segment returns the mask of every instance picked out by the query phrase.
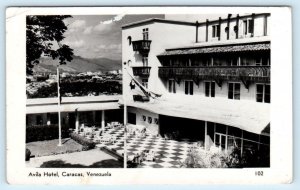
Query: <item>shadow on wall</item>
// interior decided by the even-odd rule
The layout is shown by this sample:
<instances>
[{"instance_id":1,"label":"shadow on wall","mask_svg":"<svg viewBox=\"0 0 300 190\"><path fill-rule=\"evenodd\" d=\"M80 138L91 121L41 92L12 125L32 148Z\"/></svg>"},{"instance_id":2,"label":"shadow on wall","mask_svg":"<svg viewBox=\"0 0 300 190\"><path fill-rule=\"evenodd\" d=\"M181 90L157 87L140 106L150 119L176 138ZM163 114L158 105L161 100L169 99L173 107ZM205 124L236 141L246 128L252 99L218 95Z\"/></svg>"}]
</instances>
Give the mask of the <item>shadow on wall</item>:
<instances>
[{"instance_id":1,"label":"shadow on wall","mask_svg":"<svg viewBox=\"0 0 300 190\"><path fill-rule=\"evenodd\" d=\"M79 164L74 164L66 163L65 161L58 159L59 160L54 160L45 162L39 167L42 168L123 168L123 163L122 161L118 161L113 159L101 160L103 161L93 163L93 164L88 166Z\"/></svg>"}]
</instances>

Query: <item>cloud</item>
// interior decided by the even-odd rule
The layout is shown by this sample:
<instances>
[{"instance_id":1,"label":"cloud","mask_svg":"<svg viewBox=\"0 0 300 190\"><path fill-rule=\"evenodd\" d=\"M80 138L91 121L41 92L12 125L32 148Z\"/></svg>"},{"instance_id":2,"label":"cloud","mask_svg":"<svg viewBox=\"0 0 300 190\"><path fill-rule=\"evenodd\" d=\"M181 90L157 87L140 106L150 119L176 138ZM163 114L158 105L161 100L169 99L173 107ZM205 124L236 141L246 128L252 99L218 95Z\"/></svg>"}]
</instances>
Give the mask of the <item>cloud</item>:
<instances>
[{"instance_id":1,"label":"cloud","mask_svg":"<svg viewBox=\"0 0 300 190\"><path fill-rule=\"evenodd\" d=\"M85 44L85 43L82 39L80 40L68 42L64 42L67 44L72 48L80 48L84 46Z\"/></svg>"},{"instance_id":2,"label":"cloud","mask_svg":"<svg viewBox=\"0 0 300 190\"><path fill-rule=\"evenodd\" d=\"M68 31L66 32L70 33L77 32L75 31L82 30L86 25L86 21L84 20L75 20L75 21L69 24L68 27Z\"/></svg>"},{"instance_id":3,"label":"cloud","mask_svg":"<svg viewBox=\"0 0 300 190\"><path fill-rule=\"evenodd\" d=\"M75 29L84 27L86 25L86 21L84 20L76 20L68 26L71 28L74 28Z\"/></svg>"},{"instance_id":4,"label":"cloud","mask_svg":"<svg viewBox=\"0 0 300 190\"><path fill-rule=\"evenodd\" d=\"M117 15L113 18L109 20L103 21L100 23L105 24L110 24L116 21L120 21L125 15L126 14L119 14L121 15Z\"/></svg>"},{"instance_id":5,"label":"cloud","mask_svg":"<svg viewBox=\"0 0 300 190\"><path fill-rule=\"evenodd\" d=\"M92 32L93 27L91 26L88 27L84 30L83 34L91 34Z\"/></svg>"}]
</instances>

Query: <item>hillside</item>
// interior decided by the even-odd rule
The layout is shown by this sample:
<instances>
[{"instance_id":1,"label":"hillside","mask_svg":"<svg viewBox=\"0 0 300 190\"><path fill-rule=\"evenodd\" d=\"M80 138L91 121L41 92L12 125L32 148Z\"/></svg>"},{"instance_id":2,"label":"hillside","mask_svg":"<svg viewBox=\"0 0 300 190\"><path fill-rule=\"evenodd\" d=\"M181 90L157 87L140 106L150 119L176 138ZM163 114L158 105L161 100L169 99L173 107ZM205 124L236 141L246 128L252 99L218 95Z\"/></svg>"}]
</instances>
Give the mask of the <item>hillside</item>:
<instances>
[{"instance_id":1,"label":"hillside","mask_svg":"<svg viewBox=\"0 0 300 190\"><path fill-rule=\"evenodd\" d=\"M91 59L83 58L79 56L74 56L72 61L67 63L66 65L61 65L60 67L61 71L65 72L74 73L85 72L90 71L94 72L99 71L103 71L120 70L121 68L121 61L104 58ZM53 59L46 57L44 57L40 59L40 63L33 68L34 72L46 72L55 73L56 71L56 66L58 62L58 60L51 60Z\"/></svg>"}]
</instances>

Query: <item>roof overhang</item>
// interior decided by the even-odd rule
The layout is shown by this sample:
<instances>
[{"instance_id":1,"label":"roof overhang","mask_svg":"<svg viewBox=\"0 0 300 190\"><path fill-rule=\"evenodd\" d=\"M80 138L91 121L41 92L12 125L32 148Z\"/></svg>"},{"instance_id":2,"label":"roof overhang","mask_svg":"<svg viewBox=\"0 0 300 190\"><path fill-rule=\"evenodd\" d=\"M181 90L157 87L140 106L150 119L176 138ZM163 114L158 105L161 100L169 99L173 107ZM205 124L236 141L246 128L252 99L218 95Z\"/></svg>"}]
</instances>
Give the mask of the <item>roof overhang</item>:
<instances>
[{"instance_id":1,"label":"roof overhang","mask_svg":"<svg viewBox=\"0 0 300 190\"><path fill-rule=\"evenodd\" d=\"M167 98L169 100L157 99L149 103L128 101L126 102L127 106L139 108L159 114L163 115L200 120L207 121L231 126L239 128L253 133L260 134L267 134L270 132L267 128L270 122L270 104L262 103L258 103L254 101L240 100L224 100L224 98L211 98L197 97L197 100L192 99L188 100L181 99L178 102L178 98L171 100L173 99Z\"/></svg>"},{"instance_id":2,"label":"roof overhang","mask_svg":"<svg viewBox=\"0 0 300 190\"><path fill-rule=\"evenodd\" d=\"M224 53L244 52L263 51L270 51L271 47L270 43L271 42L267 41L265 42L253 43L233 44L229 44L213 46L204 46L187 48L167 49L166 51L161 54L158 55L158 57L172 56L175 55L190 55L203 54Z\"/></svg>"},{"instance_id":3,"label":"roof overhang","mask_svg":"<svg viewBox=\"0 0 300 190\"><path fill-rule=\"evenodd\" d=\"M103 95L103 96L71 97L63 97L59 109L58 104L58 99L56 98L45 98L29 99L27 100L26 111L27 115L28 114L49 113L56 112L60 109L60 111L63 112L74 112L75 110L80 111L90 111L105 110L120 109L120 104L119 106L118 101L122 96L120 95L115 95L109 96Z\"/></svg>"}]
</instances>

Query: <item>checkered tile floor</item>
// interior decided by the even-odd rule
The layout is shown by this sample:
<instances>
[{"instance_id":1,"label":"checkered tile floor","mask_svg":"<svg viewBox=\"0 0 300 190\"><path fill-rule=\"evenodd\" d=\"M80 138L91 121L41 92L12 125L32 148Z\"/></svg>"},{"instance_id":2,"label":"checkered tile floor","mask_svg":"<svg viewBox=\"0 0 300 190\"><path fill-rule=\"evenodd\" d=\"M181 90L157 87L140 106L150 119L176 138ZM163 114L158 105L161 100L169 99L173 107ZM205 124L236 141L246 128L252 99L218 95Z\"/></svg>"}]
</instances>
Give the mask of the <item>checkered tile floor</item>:
<instances>
[{"instance_id":1,"label":"checkered tile floor","mask_svg":"<svg viewBox=\"0 0 300 190\"><path fill-rule=\"evenodd\" d=\"M164 140L163 138L159 137L155 137L150 135L146 135L146 137L138 137L134 135L127 135L127 143L126 147L127 150L128 160L130 160L138 153L140 153L145 150L150 150L156 152L156 157L155 161L143 161L139 167L144 168L175 168L179 167L179 161L183 162L187 157L189 148L191 143L187 141Z\"/></svg>"},{"instance_id":2,"label":"checkered tile floor","mask_svg":"<svg viewBox=\"0 0 300 190\"><path fill-rule=\"evenodd\" d=\"M94 142L96 142L98 148L101 148L106 147L106 149L107 149L118 154L119 156L123 156L124 154L124 127L117 127L113 128L105 127L104 130L104 134L102 135L110 135L116 139L115 143L111 144L102 144L94 140ZM83 135L82 133L79 134Z\"/></svg>"},{"instance_id":3,"label":"checkered tile floor","mask_svg":"<svg viewBox=\"0 0 300 190\"><path fill-rule=\"evenodd\" d=\"M121 156L125 155L124 154L124 127L111 128L107 128L106 126L104 133L104 134L108 134L113 136L116 137L116 141L115 143L110 145L106 145L106 148L114 152L115 152Z\"/></svg>"}]
</instances>

